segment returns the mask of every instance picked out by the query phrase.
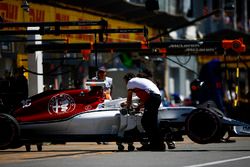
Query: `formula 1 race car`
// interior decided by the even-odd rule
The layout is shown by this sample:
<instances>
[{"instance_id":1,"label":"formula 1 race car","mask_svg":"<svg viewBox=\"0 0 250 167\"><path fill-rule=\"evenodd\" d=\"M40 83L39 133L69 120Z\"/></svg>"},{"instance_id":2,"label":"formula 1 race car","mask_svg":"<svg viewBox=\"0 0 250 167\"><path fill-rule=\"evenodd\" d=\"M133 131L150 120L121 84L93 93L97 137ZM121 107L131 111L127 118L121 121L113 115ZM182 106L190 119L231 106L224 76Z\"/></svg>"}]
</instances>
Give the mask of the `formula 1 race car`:
<instances>
[{"instance_id":1,"label":"formula 1 race car","mask_svg":"<svg viewBox=\"0 0 250 167\"><path fill-rule=\"evenodd\" d=\"M144 131L141 125L141 118L142 114L133 110L129 111L121 108L120 104L126 100L125 98L110 100L104 100L102 88L104 81L88 81L87 83L92 89L50 90L31 97L21 102L11 114L4 113L0 113L0 149L17 148L29 144L38 144L44 142L94 142L113 141L117 142L118 150L124 150L122 143L130 143L127 150L132 151L135 149L132 143L136 141L141 141L145 138ZM168 107L160 107L159 112L159 125L165 137L166 142L176 140L181 140L182 135L188 135L190 139L197 143L204 144L218 141L230 127L237 126L240 128L235 129L236 134L243 135L249 135L249 125L226 117L217 109L208 105L199 108L190 106ZM138 102L138 98L134 97L133 101L134 105ZM39 147L40 152L43 149Z\"/></svg>"}]
</instances>

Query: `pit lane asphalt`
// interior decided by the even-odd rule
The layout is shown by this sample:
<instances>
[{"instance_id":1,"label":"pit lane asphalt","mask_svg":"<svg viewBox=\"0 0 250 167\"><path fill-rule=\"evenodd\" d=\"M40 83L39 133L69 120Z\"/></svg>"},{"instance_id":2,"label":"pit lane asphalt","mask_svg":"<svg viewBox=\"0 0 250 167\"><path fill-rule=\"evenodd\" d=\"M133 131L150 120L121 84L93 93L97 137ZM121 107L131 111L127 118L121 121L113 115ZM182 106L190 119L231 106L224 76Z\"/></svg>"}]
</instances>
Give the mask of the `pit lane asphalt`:
<instances>
[{"instance_id":1,"label":"pit lane asphalt","mask_svg":"<svg viewBox=\"0 0 250 167\"><path fill-rule=\"evenodd\" d=\"M108 167L117 166L125 167L134 166L141 166L145 167L149 166L160 167L166 166L173 167L178 167L183 166L190 167L217 166L221 167L236 166L242 167L249 166L250 162L250 137L232 138L236 140L236 143L219 143L204 145L200 145L192 142L185 135L184 142L177 142L176 144L177 148L173 150L167 150L164 152L141 152L137 151L131 152L123 151L125 152L118 152L116 144L111 142L107 145L99 145L93 142L91 143L75 143L57 144L57 145L46 143L43 146L43 152L38 152L33 144L31 152L26 152L25 147L17 149L0 150L0 167L27 167L44 166L42 167L51 166L57 167L68 166L79 166L83 167L96 166ZM135 143L135 146L140 146L140 143Z\"/></svg>"},{"instance_id":2,"label":"pit lane asphalt","mask_svg":"<svg viewBox=\"0 0 250 167\"><path fill-rule=\"evenodd\" d=\"M110 154L114 152L118 152L118 150L117 146L115 142L110 142L107 144L98 144L94 142L69 142L71 143L62 144L58 144L44 143L42 147L44 148L41 152L37 151L36 145L31 145L31 152L26 152L25 146L23 146L17 149L14 149L0 150L0 166L4 163L12 163L25 161L34 159L53 158L59 158L69 156L89 155L102 154ZM176 143L177 144L183 144L194 143L186 136L184 136L184 140L185 141ZM140 143L134 143L135 148L136 147L141 147ZM127 149L127 144L123 144L125 147L125 152Z\"/></svg>"}]
</instances>

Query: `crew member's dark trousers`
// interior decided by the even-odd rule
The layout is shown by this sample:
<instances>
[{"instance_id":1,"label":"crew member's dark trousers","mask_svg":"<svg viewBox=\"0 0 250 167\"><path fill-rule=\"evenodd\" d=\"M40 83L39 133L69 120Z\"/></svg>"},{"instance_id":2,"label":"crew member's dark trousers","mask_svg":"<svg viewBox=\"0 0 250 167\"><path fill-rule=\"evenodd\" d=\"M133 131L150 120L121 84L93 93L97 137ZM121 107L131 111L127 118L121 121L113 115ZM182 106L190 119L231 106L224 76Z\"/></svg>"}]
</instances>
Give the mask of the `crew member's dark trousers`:
<instances>
[{"instance_id":1,"label":"crew member's dark trousers","mask_svg":"<svg viewBox=\"0 0 250 167\"><path fill-rule=\"evenodd\" d=\"M163 144L164 142L163 136L161 135L160 130L158 126L158 110L161 103L161 96L156 94L150 94L150 98L145 102L144 111L141 122L144 129L146 131L146 135L148 136L150 144L153 146L158 146Z\"/></svg>"}]
</instances>

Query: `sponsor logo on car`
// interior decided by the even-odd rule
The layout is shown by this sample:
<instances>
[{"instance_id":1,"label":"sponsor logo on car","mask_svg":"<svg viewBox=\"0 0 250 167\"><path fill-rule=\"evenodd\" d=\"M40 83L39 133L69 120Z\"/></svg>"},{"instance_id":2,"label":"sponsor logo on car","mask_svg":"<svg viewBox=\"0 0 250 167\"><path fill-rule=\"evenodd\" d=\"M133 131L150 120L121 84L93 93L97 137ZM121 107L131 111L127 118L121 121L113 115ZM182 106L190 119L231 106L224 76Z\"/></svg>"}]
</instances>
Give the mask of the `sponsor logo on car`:
<instances>
[{"instance_id":1,"label":"sponsor logo on car","mask_svg":"<svg viewBox=\"0 0 250 167\"><path fill-rule=\"evenodd\" d=\"M59 94L58 94L52 97L49 101L48 106L48 110L50 114L54 114L58 115L66 113L71 112L74 110L76 105L74 100L70 95L63 93Z\"/></svg>"}]
</instances>

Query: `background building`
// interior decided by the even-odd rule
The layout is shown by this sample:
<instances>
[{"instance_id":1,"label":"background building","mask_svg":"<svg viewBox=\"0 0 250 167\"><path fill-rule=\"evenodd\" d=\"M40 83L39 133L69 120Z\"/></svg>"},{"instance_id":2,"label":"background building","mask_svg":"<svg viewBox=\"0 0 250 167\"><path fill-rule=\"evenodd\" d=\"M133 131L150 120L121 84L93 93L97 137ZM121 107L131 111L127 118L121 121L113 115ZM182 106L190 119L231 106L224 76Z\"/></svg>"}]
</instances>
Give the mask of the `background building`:
<instances>
[{"instance_id":1,"label":"background building","mask_svg":"<svg viewBox=\"0 0 250 167\"><path fill-rule=\"evenodd\" d=\"M95 0L73 1L57 0L58 1L48 0L15 0L11 1L5 0L0 1L0 15L3 22L53 22L76 21L94 20L95 21L103 19L108 21L108 28L141 28L145 26L149 29L148 38L158 36L154 41L168 41L172 39L185 39L198 40L202 39L215 40L243 38L245 44L249 44L249 9L249 3L245 0L222 0L218 1L214 0L201 0L199 1L191 0L107 0L103 1ZM175 55L167 54L167 57L156 57L152 55L146 55L135 52L129 52L91 53L89 56L82 52L72 53L66 49L62 52L36 52L33 54L27 54L25 49L28 44L38 42L35 36L19 35L14 36L6 34L6 36L2 35L1 40L0 75L4 76L6 70L11 71L12 68L22 66L34 72L25 73L29 81L29 85L33 87L30 96L47 89L60 89L78 87L82 87L85 80L93 76L97 67L104 65L109 69L109 74L119 81L122 74L128 71L138 72L144 68L149 68L153 73L153 79L158 82L171 94L178 94L188 98L190 94L190 82L197 77L197 74L202 65L214 58L214 56L184 55ZM94 42L101 39L98 34L66 34L62 35L42 35L40 40L43 44L55 43ZM139 42L144 40L144 34L136 33L129 34L110 34L101 40L111 42ZM217 9L225 9L221 12L204 18L192 24L188 24L197 18L205 16ZM90 30L96 28L93 26L77 26L82 30ZM244 92L248 92L249 82L243 82ZM240 77L244 78L248 75L244 70ZM233 72L236 65L234 62L230 66ZM223 55L219 55L215 58L222 60ZM241 57L248 63L248 56ZM71 26L64 26L63 29L71 29ZM21 30L21 27L14 27L13 30ZM123 94L117 90L118 94L114 96L116 97ZM243 64L240 64L241 69L245 69ZM34 62L38 63L33 68ZM49 27L42 27L45 29Z\"/></svg>"}]
</instances>

